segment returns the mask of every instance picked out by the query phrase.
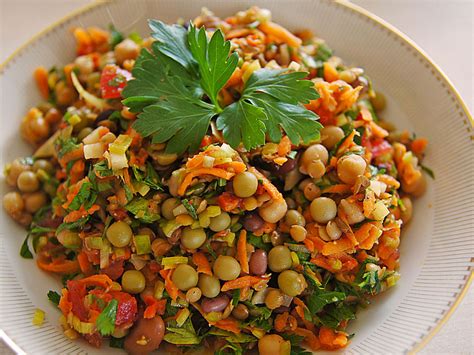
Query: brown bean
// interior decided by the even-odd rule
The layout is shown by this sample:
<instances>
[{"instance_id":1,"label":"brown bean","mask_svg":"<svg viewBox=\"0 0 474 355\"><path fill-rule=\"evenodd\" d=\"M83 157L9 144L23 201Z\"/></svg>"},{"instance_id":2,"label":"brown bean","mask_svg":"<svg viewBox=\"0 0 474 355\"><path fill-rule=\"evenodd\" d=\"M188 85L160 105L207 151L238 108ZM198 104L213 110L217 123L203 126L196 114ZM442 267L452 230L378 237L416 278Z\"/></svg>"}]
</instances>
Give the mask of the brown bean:
<instances>
[{"instance_id":1,"label":"brown bean","mask_svg":"<svg viewBox=\"0 0 474 355\"><path fill-rule=\"evenodd\" d=\"M254 275L262 275L266 272L268 263L267 260L267 254L264 250L260 249L259 249L252 253L252 254L250 258L249 265L250 273Z\"/></svg>"},{"instance_id":2,"label":"brown bean","mask_svg":"<svg viewBox=\"0 0 474 355\"><path fill-rule=\"evenodd\" d=\"M226 308L229 303L229 298L225 295L221 295L211 299L207 298L204 298L201 303L201 307L203 312L207 313L212 312L218 312L222 311Z\"/></svg>"},{"instance_id":3,"label":"brown bean","mask_svg":"<svg viewBox=\"0 0 474 355\"><path fill-rule=\"evenodd\" d=\"M258 214L254 213L250 213L244 217L243 224L244 228L249 231L253 232L259 229L264 225L264 221L263 220Z\"/></svg>"},{"instance_id":4,"label":"brown bean","mask_svg":"<svg viewBox=\"0 0 474 355\"><path fill-rule=\"evenodd\" d=\"M165 326L162 317L158 316L151 319L140 318L135 324L130 333L125 340L124 346L126 351L131 354L147 354L159 348L159 346L163 338L165 330Z\"/></svg>"}]
</instances>

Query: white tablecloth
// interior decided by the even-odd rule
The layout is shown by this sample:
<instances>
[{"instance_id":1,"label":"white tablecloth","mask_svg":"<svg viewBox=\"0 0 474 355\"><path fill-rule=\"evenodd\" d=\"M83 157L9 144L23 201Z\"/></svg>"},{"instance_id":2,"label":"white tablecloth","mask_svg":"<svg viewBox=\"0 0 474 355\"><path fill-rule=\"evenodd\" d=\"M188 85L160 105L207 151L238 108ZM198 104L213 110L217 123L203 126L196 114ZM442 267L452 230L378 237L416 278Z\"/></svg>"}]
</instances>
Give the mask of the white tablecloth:
<instances>
[{"instance_id":1,"label":"white tablecloth","mask_svg":"<svg viewBox=\"0 0 474 355\"><path fill-rule=\"evenodd\" d=\"M371 11L394 25L407 34L426 51L451 79L473 113L473 81L474 77L473 56L474 33L473 29L474 9L474 1L466 0L353 0L353 2ZM87 4L91 0L0 0L0 61L2 61L19 46L44 27L73 10ZM473 326L474 292L472 286L464 300L447 323L423 350L423 354L474 354L473 337ZM12 354L4 344L0 343L0 354Z\"/></svg>"}]
</instances>

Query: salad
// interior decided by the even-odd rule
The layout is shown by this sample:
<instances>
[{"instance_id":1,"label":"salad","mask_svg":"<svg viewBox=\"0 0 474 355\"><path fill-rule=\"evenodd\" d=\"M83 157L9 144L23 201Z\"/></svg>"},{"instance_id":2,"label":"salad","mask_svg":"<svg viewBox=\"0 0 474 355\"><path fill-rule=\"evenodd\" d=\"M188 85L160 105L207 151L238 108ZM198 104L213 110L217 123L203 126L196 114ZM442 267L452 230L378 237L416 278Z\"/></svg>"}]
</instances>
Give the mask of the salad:
<instances>
[{"instance_id":1,"label":"salad","mask_svg":"<svg viewBox=\"0 0 474 355\"><path fill-rule=\"evenodd\" d=\"M423 194L431 171L421 164L428 143L382 119L385 97L374 89L363 68L347 66L321 38L306 30L293 33L271 20L270 11L253 7L222 20L206 9L193 22L170 25L150 19L151 36L144 38L134 32L126 36L112 26L107 30L94 27L72 29L77 45L75 61L60 67L38 67L33 74L44 101L29 110L19 125L22 138L34 147L32 156L15 159L5 167L5 182L14 189L3 197L4 211L29 231L20 251L21 257L35 259L40 270L59 275L63 286L46 295L56 305L65 336L71 339L82 338L97 348L107 342L132 354L145 354L159 349L169 353L193 352L205 348L219 354L257 351L261 354L303 354L321 349L332 350L345 347L353 335L345 331L358 309L398 282L400 232L413 215L413 199ZM40 326L45 315L38 309L32 322Z\"/></svg>"}]
</instances>

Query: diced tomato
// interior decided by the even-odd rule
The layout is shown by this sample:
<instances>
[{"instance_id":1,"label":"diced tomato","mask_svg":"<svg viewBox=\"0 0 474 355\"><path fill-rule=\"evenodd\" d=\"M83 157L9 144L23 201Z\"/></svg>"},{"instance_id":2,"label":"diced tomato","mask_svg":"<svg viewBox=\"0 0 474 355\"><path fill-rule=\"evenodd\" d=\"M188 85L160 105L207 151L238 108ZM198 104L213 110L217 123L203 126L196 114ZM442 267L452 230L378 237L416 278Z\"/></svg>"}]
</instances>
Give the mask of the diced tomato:
<instances>
[{"instance_id":1,"label":"diced tomato","mask_svg":"<svg viewBox=\"0 0 474 355\"><path fill-rule=\"evenodd\" d=\"M77 316L81 321L88 321L88 311L84 304L84 298L87 293L85 284L80 283L76 281L70 280L67 283L67 287L69 291L69 300L72 304L72 310L73 314Z\"/></svg>"},{"instance_id":2,"label":"diced tomato","mask_svg":"<svg viewBox=\"0 0 474 355\"><path fill-rule=\"evenodd\" d=\"M384 139L377 139L371 142L372 147L372 151L373 157L377 157L382 155L388 153L392 152L393 149L389 142Z\"/></svg>"},{"instance_id":3,"label":"diced tomato","mask_svg":"<svg viewBox=\"0 0 474 355\"><path fill-rule=\"evenodd\" d=\"M229 192L225 192L219 196L217 200L219 205L222 210L227 211L231 211L237 208L240 204L242 200L242 199Z\"/></svg>"},{"instance_id":4,"label":"diced tomato","mask_svg":"<svg viewBox=\"0 0 474 355\"><path fill-rule=\"evenodd\" d=\"M105 274L111 278L112 280L116 280L123 274L124 270L123 264L124 260L118 260L120 261L115 261L110 263L108 267L104 268L101 272Z\"/></svg>"},{"instance_id":5,"label":"diced tomato","mask_svg":"<svg viewBox=\"0 0 474 355\"><path fill-rule=\"evenodd\" d=\"M117 309L115 325L118 326L124 324L133 322L137 313L137 303L136 298L127 293L118 291L111 291L110 293L114 299L118 300L118 305Z\"/></svg>"},{"instance_id":6,"label":"diced tomato","mask_svg":"<svg viewBox=\"0 0 474 355\"><path fill-rule=\"evenodd\" d=\"M116 65L112 64L107 64L104 68L102 72L100 82L101 94L104 99L109 99L120 98L123 90L127 83L132 77L131 73L126 70L122 69Z\"/></svg>"}]
</instances>

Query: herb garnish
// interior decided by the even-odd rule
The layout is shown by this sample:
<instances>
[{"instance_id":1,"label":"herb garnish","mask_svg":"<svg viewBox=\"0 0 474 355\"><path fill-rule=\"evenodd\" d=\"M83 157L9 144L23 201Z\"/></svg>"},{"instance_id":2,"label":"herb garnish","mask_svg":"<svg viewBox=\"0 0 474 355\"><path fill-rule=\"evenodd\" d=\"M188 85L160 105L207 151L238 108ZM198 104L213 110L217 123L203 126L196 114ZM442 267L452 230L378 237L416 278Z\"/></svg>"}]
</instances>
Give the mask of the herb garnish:
<instances>
[{"instance_id":1,"label":"herb garnish","mask_svg":"<svg viewBox=\"0 0 474 355\"><path fill-rule=\"evenodd\" d=\"M98 317L96 323L96 327L100 334L104 336L110 335L114 332L115 328L115 323L118 305L118 301L116 299L112 299Z\"/></svg>"},{"instance_id":2,"label":"herb garnish","mask_svg":"<svg viewBox=\"0 0 474 355\"><path fill-rule=\"evenodd\" d=\"M123 92L125 99L123 103L139 114L134 128L144 136L152 136L154 144L167 141L166 151L172 153L180 153L197 150L212 120L216 120L217 128L223 131L224 139L235 148L242 142L247 150L265 144L265 134L274 142L280 141L283 129L294 144L307 143L318 138L321 125L317 122L318 116L301 105L319 97L311 81L304 79L308 73L280 70L260 69L253 73L246 84L239 100L224 108L219 99L219 93L235 70L238 62L238 55L234 53L230 54L230 42L225 40L221 31L217 29L209 40L204 27L198 30L191 23L188 30L178 25L168 25L152 19L149 24L156 42L152 46L152 52L143 50L136 63L133 72L134 79L129 82Z\"/></svg>"}]
</instances>

